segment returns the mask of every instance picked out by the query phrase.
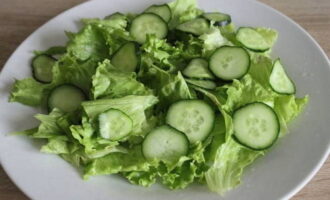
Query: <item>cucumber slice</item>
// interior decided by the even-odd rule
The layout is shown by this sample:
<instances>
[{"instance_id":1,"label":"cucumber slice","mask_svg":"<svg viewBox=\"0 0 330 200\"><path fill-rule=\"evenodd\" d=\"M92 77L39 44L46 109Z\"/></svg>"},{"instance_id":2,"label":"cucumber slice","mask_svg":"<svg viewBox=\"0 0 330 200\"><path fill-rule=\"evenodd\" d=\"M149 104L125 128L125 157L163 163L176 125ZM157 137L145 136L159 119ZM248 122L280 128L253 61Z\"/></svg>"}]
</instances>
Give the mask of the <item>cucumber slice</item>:
<instances>
[{"instance_id":1,"label":"cucumber slice","mask_svg":"<svg viewBox=\"0 0 330 200\"><path fill-rule=\"evenodd\" d=\"M37 55L32 61L32 65L33 75L36 80L43 83L49 83L51 82L53 77L52 72L53 67L56 61L56 59L50 56L42 54L43 55Z\"/></svg>"},{"instance_id":2,"label":"cucumber slice","mask_svg":"<svg viewBox=\"0 0 330 200\"><path fill-rule=\"evenodd\" d=\"M166 37L168 30L167 23L159 16L155 14L151 13L144 13L134 18L132 22L129 30L131 35L137 42L141 44L144 43L148 34L154 34L157 38L161 39Z\"/></svg>"},{"instance_id":3,"label":"cucumber slice","mask_svg":"<svg viewBox=\"0 0 330 200\"><path fill-rule=\"evenodd\" d=\"M201 35L209 31L210 25L210 24L206 19L202 18L196 18L183 23L177 26L176 29L181 31L191 33L197 35Z\"/></svg>"},{"instance_id":4,"label":"cucumber slice","mask_svg":"<svg viewBox=\"0 0 330 200\"><path fill-rule=\"evenodd\" d=\"M230 15L218 12L212 12L208 13L204 13L203 16L203 17L210 21L213 21L215 25L222 26L223 26L227 25L231 23L231 19Z\"/></svg>"},{"instance_id":5,"label":"cucumber slice","mask_svg":"<svg viewBox=\"0 0 330 200\"><path fill-rule=\"evenodd\" d=\"M166 123L180 131L184 132L192 144L199 141L203 141L209 134L213 128L215 115L212 107L205 102L201 100L181 100L171 105L167 113L166 119Z\"/></svg>"},{"instance_id":6,"label":"cucumber slice","mask_svg":"<svg viewBox=\"0 0 330 200\"><path fill-rule=\"evenodd\" d=\"M288 76L278 58L275 62L274 62L272 71L270 75L269 80L270 85L274 91L280 94L294 94L296 90L294 84Z\"/></svg>"},{"instance_id":7,"label":"cucumber slice","mask_svg":"<svg viewBox=\"0 0 330 200\"><path fill-rule=\"evenodd\" d=\"M209 61L210 69L213 73L214 75L223 80L229 80L238 79L242 77L248 72L250 64L250 57L248 53L244 48L238 47L227 46L223 46L215 50L213 54L211 56Z\"/></svg>"},{"instance_id":8,"label":"cucumber slice","mask_svg":"<svg viewBox=\"0 0 330 200\"><path fill-rule=\"evenodd\" d=\"M246 105L240 108L235 111L233 117L234 131L234 135L233 135L237 142L251 149L256 150L262 150L266 149L270 147L274 144L277 139L279 134L280 126L278 118L274 110L269 106L263 103L258 102L254 102Z\"/></svg>"},{"instance_id":9,"label":"cucumber slice","mask_svg":"<svg viewBox=\"0 0 330 200\"><path fill-rule=\"evenodd\" d=\"M115 109L109 109L109 110L105 112L100 114L98 118L99 122L100 132L101 137L105 139L109 139L113 141L116 141L121 139L127 136L132 130L133 126L133 122L131 118L123 112L119 110Z\"/></svg>"},{"instance_id":10,"label":"cucumber slice","mask_svg":"<svg viewBox=\"0 0 330 200\"><path fill-rule=\"evenodd\" d=\"M167 4L163 4L161 5L153 5L147 8L144 12L145 13L152 13L160 16L165 22L169 22L171 18L172 13L171 10Z\"/></svg>"},{"instance_id":11,"label":"cucumber slice","mask_svg":"<svg viewBox=\"0 0 330 200\"><path fill-rule=\"evenodd\" d=\"M151 131L145 138L142 144L142 150L144 157L148 160L160 160L170 162L174 162L178 160L182 156L186 155L188 152L189 142L185 134L167 125L163 125Z\"/></svg>"},{"instance_id":12,"label":"cucumber slice","mask_svg":"<svg viewBox=\"0 0 330 200\"><path fill-rule=\"evenodd\" d=\"M243 28L239 28L237 32L236 39L245 47L253 51L259 52L263 52L269 50L271 47L271 45L266 41L262 35L258 33L255 29L248 27L241 27Z\"/></svg>"},{"instance_id":13,"label":"cucumber slice","mask_svg":"<svg viewBox=\"0 0 330 200\"><path fill-rule=\"evenodd\" d=\"M138 64L138 58L136 54L136 46L134 42L128 42L120 47L114 54L112 57L111 62L111 63L121 71L126 72L133 72L135 71Z\"/></svg>"},{"instance_id":14,"label":"cucumber slice","mask_svg":"<svg viewBox=\"0 0 330 200\"><path fill-rule=\"evenodd\" d=\"M61 85L53 89L50 94L48 98L48 107L49 111L50 111L56 107L57 108L65 112L70 112L74 111L80 107L82 101L86 100L86 96L85 95L81 89L73 85L69 84L64 84L66 85Z\"/></svg>"},{"instance_id":15,"label":"cucumber slice","mask_svg":"<svg viewBox=\"0 0 330 200\"><path fill-rule=\"evenodd\" d=\"M213 74L209 71L208 67L208 63L205 59L201 58L195 58L191 60L188 65L183 71L183 75L190 78L203 79L207 79L214 80L215 78Z\"/></svg>"},{"instance_id":16,"label":"cucumber slice","mask_svg":"<svg viewBox=\"0 0 330 200\"><path fill-rule=\"evenodd\" d=\"M192 85L200 87L206 89L212 90L216 88L216 84L212 81L208 80L204 80L192 79L185 79L187 83Z\"/></svg>"}]
</instances>

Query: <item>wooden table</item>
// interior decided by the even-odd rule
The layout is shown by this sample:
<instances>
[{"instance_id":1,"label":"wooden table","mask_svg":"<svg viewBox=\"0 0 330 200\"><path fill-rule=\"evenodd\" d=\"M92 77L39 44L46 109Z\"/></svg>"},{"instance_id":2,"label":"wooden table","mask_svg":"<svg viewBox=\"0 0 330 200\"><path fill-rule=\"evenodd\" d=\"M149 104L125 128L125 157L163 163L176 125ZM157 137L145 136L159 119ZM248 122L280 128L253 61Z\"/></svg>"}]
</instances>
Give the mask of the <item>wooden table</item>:
<instances>
[{"instance_id":1,"label":"wooden table","mask_svg":"<svg viewBox=\"0 0 330 200\"><path fill-rule=\"evenodd\" d=\"M85 1L83 0L1 0L0 7L0 70L11 54L24 39L38 27L63 11ZM260 0L263 2L282 12L297 22L309 32L319 43L330 58L330 0ZM330 158L308 185L304 187L293 199L298 200L326 200L330 199ZM0 200L26 200L28 199L10 180L0 166Z\"/></svg>"}]
</instances>

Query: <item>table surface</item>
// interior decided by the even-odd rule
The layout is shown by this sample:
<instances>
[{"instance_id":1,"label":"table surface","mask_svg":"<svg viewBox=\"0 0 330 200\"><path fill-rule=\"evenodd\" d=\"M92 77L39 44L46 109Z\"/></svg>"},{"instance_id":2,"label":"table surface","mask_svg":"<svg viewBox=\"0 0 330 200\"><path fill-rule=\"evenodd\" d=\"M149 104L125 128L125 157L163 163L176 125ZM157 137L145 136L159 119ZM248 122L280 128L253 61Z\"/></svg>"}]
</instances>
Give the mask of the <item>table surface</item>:
<instances>
[{"instance_id":1,"label":"table surface","mask_svg":"<svg viewBox=\"0 0 330 200\"><path fill-rule=\"evenodd\" d=\"M0 13L0 70L8 58L22 41L32 32L51 18L68 9L84 1L85 0L28 0L1 0ZM328 0L275 0L260 0L263 2L280 11L290 17L304 28L315 38L325 51L330 58L330 1ZM291 199L298 200L326 200L330 199L330 157L314 178L298 193ZM29 199L15 186L0 166L0 200L25 200Z\"/></svg>"}]
</instances>

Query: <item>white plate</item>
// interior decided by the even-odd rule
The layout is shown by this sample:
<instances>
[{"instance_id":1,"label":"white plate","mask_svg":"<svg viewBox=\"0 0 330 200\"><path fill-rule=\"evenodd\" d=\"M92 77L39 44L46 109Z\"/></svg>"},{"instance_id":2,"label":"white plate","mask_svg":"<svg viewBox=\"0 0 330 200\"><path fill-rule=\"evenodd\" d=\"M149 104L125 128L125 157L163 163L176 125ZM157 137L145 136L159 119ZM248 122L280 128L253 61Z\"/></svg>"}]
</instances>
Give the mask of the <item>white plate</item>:
<instances>
[{"instance_id":1,"label":"white plate","mask_svg":"<svg viewBox=\"0 0 330 200\"><path fill-rule=\"evenodd\" d=\"M25 40L12 55L4 67L0 77L0 155L1 163L12 180L31 198L37 200L72 200L77 199L81 200L130 199L142 200L153 199L178 199L182 200L219 199L218 195L209 192L206 187L194 186L184 190L170 191L158 185L148 188L130 185L124 179L114 176L95 177L88 181L82 181L78 171L57 156L40 153L38 144L25 137L8 135L7 133L32 127L38 123L31 117L39 110L14 103L7 103L9 90L15 78L20 79L31 75L29 64L32 50L43 49L53 45L65 44L65 38L63 30L77 31L77 21L84 17L102 17L116 11L127 12L137 12L141 11L150 4L163 3L163 0L146 1L142 0L124 0L118 1L101 0L97 1L90 1L75 7L59 15L41 27ZM289 198L305 185L317 171L325 160L329 152L330 136L329 132L330 112L330 72L328 58L319 46L308 33L291 20L280 13L256 1L238 0L220 0L216 1L204 0L200 2L200 7L208 11L213 11L217 10L230 13L235 24L247 26L264 26L274 28L279 31L279 38L274 48L273 54L280 57L297 86L299 95L310 94L310 102L304 114L295 121L291 128L291 133L284 138L263 158L254 163L246 172L241 186L226 195L225 199L272 199Z\"/></svg>"}]
</instances>

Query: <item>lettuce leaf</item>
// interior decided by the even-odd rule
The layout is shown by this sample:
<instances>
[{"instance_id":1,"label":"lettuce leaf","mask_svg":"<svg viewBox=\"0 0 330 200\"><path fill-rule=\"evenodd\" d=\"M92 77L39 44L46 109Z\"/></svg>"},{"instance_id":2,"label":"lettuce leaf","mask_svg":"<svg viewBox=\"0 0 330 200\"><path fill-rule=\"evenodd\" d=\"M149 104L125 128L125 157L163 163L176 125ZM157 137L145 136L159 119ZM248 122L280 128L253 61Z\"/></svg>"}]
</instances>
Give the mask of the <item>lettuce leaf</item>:
<instances>
[{"instance_id":1,"label":"lettuce leaf","mask_svg":"<svg viewBox=\"0 0 330 200\"><path fill-rule=\"evenodd\" d=\"M158 102L158 100L155 96L151 95L145 96L130 95L121 98L109 99L103 99L91 101L87 101L82 103L83 108L88 117L92 120L96 120L96 117L103 112L111 108L114 108L122 111L128 115L132 119L133 123L133 128L132 135L145 135L152 126L147 121L147 117L145 111L150 108Z\"/></svg>"},{"instance_id":2,"label":"lettuce leaf","mask_svg":"<svg viewBox=\"0 0 330 200\"><path fill-rule=\"evenodd\" d=\"M84 28L77 33L73 35L73 37L69 42L67 48L68 53L73 56L82 61L84 61L90 58L100 59L104 58L109 57L109 53L108 49L106 45L106 41L102 33L99 29L94 26L90 25L86 25Z\"/></svg>"},{"instance_id":3,"label":"lettuce leaf","mask_svg":"<svg viewBox=\"0 0 330 200\"><path fill-rule=\"evenodd\" d=\"M142 154L141 145L136 145L127 153L122 153L120 152L116 153L112 153L106 156L99 158L95 159L90 163L87 166L84 170L84 178L87 179L91 176L96 175L112 174L120 172L139 171L148 171L150 168L151 164L148 163Z\"/></svg>"},{"instance_id":4,"label":"lettuce leaf","mask_svg":"<svg viewBox=\"0 0 330 200\"><path fill-rule=\"evenodd\" d=\"M307 104L309 100L309 99L308 95L303 98L297 98L293 95L280 95L275 98L274 109L278 116L280 122L281 128L280 133L280 137L284 136L287 132L288 126L287 124L289 123L299 115L303 110Z\"/></svg>"},{"instance_id":5,"label":"lettuce leaf","mask_svg":"<svg viewBox=\"0 0 330 200\"><path fill-rule=\"evenodd\" d=\"M130 183L146 187L148 187L155 183L156 182L157 174L156 168L152 167L149 167L151 168L147 171L136 171L122 172L122 174Z\"/></svg>"},{"instance_id":6,"label":"lettuce leaf","mask_svg":"<svg viewBox=\"0 0 330 200\"><path fill-rule=\"evenodd\" d=\"M191 99L195 98L195 94L190 90L186 82L180 72L178 72L178 74L171 79L168 83L164 84L162 88L160 89L159 98L162 105L169 105L179 100L187 99Z\"/></svg>"},{"instance_id":7,"label":"lettuce leaf","mask_svg":"<svg viewBox=\"0 0 330 200\"><path fill-rule=\"evenodd\" d=\"M195 0L176 0L167 4L169 5L169 6L172 12L172 17L170 22L169 23L169 28L172 29L176 27L178 25L186 21L193 19L202 14L202 12L201 10L197 8L197 1Z\"/></svg>"},{"instance_id":8,"label":"lettuce leaf","mask_svg":"<svg viewBox=\"0 0 330 200\"><path fill-rule=\"evenodd\" d=\"M69 153L68 142L67 144L68 138L65 136L56 136L58 137L49 138L47 144L42 146L41 148L41 152L47 153L60 154L65 154Z\"/></svg>"},{"instance_id":9,"label":"lettuce leaf","mask_svg":"<svg viewBox=\"0 0 330 200\"><path fill-rule=\"evenodd\" d=\"M152 94L152 91L146 87L140 82L136 80L136 76L135 73L126 73L119 71L113 66L111 64L109 60L105 60L101 63L100 63L94 76L92 82L93 86L92 90L94 99L103 98L114 98L123 97L129 95L148 95Z\"/></svg>"},{"instance_id":10,"label":"lettuce leaf","mask_svg":"<svg viewBox=\"0 0 330 200\"><path fill-rule=\"evenodd\" d=\"M10 97L9 98L9 102L18 102L26 105L33 106L39 106L45 103L46 98L45 91L48 87L48 86L39 82L32 78L25 78L27 79L20 80L16 80L11 91Z\"/></svg>"},{"instance_id":11,"label":"lettuce leaf","mask_svg":"<svg viewBox=\"0 0 330 200\"><path fill-rule=\"evenodd\" d=\"M263 155L263 151L253 151L246 148L242 146L235 142L232 138L228 138L227 142L220 146L216 153L215 160L212 166L205 174L206 181L208 186L210 190L218 193L222 195L229 190L237 186L240 182L244 168L249 165L257 158L262 155Z\"/></svg>"},{"instance_id":12,"label":"lettuce leaf","mask_svg":"<svg viewBox=\"0 0 330 200\"><path fill-rule=\"evenodd\" d=\"M228 44L228 40L224 37L222 35L219 29L214 27L212 27L209 32L206 33L198 37L203 41L203 53L206 57L210 55L215 49L226 44Z\"/></svg>"},{"instance_id":13,"label":"lettuce leaf","mask_svg":"<svg viewBox=\"0 0 330 200\"><path fill-rule=\"evenodd\" d=\"M272 70L273 64L272 60L270 58L263 56L258 56L254 59L256 60L252 60L249 71L248 73L252 76L251 77L266 89L271 89L269 82L269 78Z\"/></svg>"},{"instance_id":14,"label":"lettuce leaf","mask_svg":"<svg viewBox=\"0 0 330 200\"><path fill-rule=\"evenodd\" d=\"M177 74L170 73L154 65L150 59L143 59L142 62L140 71L138 76L143 83L150 88L154 90L156 94L159 98L159 107L165 107L174 102L179 100L186 99L192 99L196 97L194 91L189 88L181 73L177 71Z\"/></svg>"},{"instance_id":15,"label":"lettuce leaf","mask_svg":"<svg viewBox=\"0 0 330 200\"><path fill-rule=\"evenodd\" d=\"M145 43L141 47L144 52L142 55L143 59L150 59L151 62L157 66L162 69L169 72L173 71L177 71L180 67L180 65L181 57L180 59L181 50L173 46L166 42L167 41L163 39L159 39L154 35L148 35Z\"/></svg>"},{"instance_id":16,"label":"lettuce leaf","mask_svg":"<svg viewBox=\"0 0 330 200\"><path fill-rule=\"evenodd\" d=\"M246 75L240 80L234 80L232 84L227 85L217 88L216 93L224 99L226 99L222 104L221 109L229 113L231 113L236 109L248 103L254 102L256 101L265 103L273 107L275 95L275 93L271 91L267 90L257 82L252 79L250 75Z\"/></svg>"},{"instance_id":17,"label":"lettuce leaf","mask_svg":"<svg viewBox=\"0 0 330 200\"><path fill-rule=\"evenodd\" d=\"M14 84L9 100L11 102L18 102L26 105L35 106L46 106L47 102L47 98L52 89L59 85L66 84L72 84L80 88L90 97L90 89L92 85L92 77L96 71L97 63L91 59L84 61L77 61L75 57L65 54L56 62L53 68L53 78L52 82L48 84L44 84L37 81L32 78L28 78L21 80L17 80Z\"/></svg>"}]
</instances>

